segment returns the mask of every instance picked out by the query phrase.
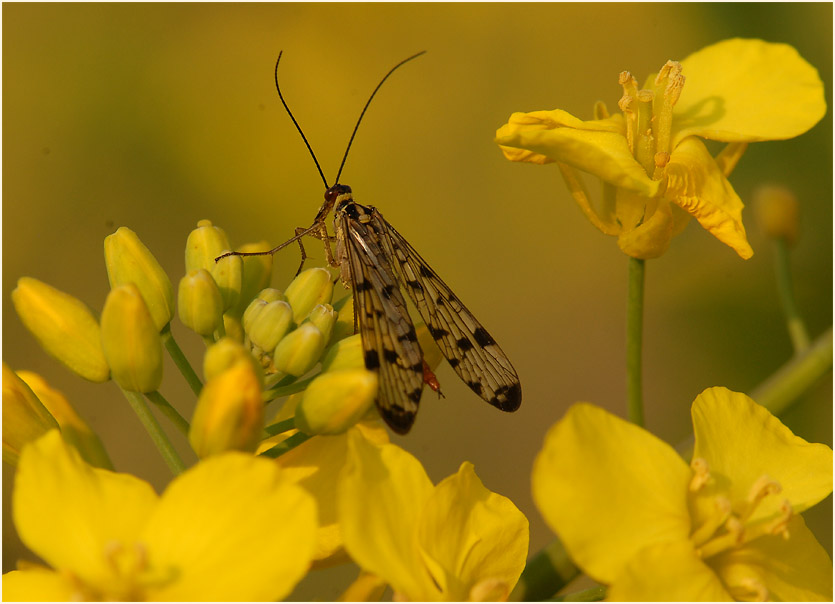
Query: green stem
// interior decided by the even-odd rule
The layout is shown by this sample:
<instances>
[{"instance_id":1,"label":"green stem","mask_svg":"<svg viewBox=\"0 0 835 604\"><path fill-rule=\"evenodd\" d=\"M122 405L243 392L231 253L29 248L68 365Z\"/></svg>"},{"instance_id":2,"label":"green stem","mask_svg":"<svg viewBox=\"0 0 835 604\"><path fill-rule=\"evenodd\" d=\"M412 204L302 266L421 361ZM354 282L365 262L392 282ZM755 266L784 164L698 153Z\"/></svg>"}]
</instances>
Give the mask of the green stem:
<instances>
[{"instance_id":1,"label":"green stem","mask_svg":"<svg viewBox=\"0 0 835 604\"><path fill-rule=\"evenodd\" d=\"M810 338L795 298L792 283L788 244L784 239L776 239L774 244L776 280L782 307L786 318L789 333L795 352L799 353L807 349L810 344Z\"/></svg>"},{"instance_id":2,"label":"green stem","mask_svg":"<svg viewBox=\"0 0 835 604\"><path fill-rule=\"evenodd\" d=\"M630 258L628 268L627 317L627 337L626 344L627 364L627 411L629 421L643 427L644 421L642 385L642 342L643 318L645 263L642 259Z\"/></svg>"},{"instance_id":3,"label":"green stem","mask_svg":"<svg viewBox=\"0 0 835 604\"><path fill-rule=\"evenodd\" d=\"M146 398L156 406L178 429L182 433L187 436L189 431L189 424L169 402L163 397L159 391L145 393Z\"/></svg>"},{"instance_id":4,"label":"green stem","mask_svg":"<svg viewBox=\"0 0 835 604\"><path fill-rule=\"evenodd\" d=\"M272 458L276 458L308 440L311 436L298 431L297 433L291 436L269 449L259 454L261 456Z\"/></svg>"},{"instance_id":5,"label":"green stem","mask_svg":"<svg viewBox=\"0 0 835 604\"><path fill-rule=\"evenodd\" d=\"M295 418L291 418L278 422L266 427L265 431L269 436L273 436L295 429Z\"/></svg>"},{"instance_id":6,"label":"green stem","mask_svg":"<svg viewBox=\"0 0 835 604\"><path fill-rule=\"evenodd\" d=\"M202 388L202 383L174 339L170 329L170 324L164 327L160 335L161 335L164 345L169 354L195 394L198 396Z\"/></svg>"},{"instance_id":7,"label":"green stem","mask_svg":"<svg viewBox=\"0 0 835 604\"><path fill-rule=\"evenodd\" d=\"M178 475L185 470L185 466L182 460L172 446L170 441L160 427L143 397L140 393L129 391L123 389L122 391L161 454L166 463L174 474Z\"/></svg>"},{"instance_id":8,"label":"green stem","mask_svg":"<svg viewBox=\"0 0 835 604\"><path fill-rule=\"evenodd\" d=\"M827 331L820 335L813 343L787 362L752 391L750 395L756 402L765 407L775 415L780 415L815 383L833 367L833 330L831 326Z\"/></svg>"},{"instance_id":9,"label":"green stem","mask_svg":"<svg viewBox=\"0 0 835 604\"><path fill-rule=\"evenodd\" d=\"M569 557L560 539L556 539L529 560L517 584L508 598L509 601L541 601L551 597L581 573Z\"/></svg>"}]
</instances>

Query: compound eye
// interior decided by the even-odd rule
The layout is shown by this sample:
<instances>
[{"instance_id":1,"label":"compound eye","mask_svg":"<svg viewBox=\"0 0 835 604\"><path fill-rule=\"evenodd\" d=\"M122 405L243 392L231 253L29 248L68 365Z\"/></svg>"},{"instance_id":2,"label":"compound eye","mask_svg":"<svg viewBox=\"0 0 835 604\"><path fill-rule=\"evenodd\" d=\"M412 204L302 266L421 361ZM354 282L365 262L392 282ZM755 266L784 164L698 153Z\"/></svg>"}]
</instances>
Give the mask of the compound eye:
<instances>
[{"instance_id":1,"label":"compound eye","mask_svg":"<svg viewBox=\"0 0 835 604\"><path fill-rule=\"evenodd\" d=\"M334 203L339 193L338 188L339 185L335 185L326 190L324 196L324 200L325 198L326 203Z\"/></svg>"}]
</instances>

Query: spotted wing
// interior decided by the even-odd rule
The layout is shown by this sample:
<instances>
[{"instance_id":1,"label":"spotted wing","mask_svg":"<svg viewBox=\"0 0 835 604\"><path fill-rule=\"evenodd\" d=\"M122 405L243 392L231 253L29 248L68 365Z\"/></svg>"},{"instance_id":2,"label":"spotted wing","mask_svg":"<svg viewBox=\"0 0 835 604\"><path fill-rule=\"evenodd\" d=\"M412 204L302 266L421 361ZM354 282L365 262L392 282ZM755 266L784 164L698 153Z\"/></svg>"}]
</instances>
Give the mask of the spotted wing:
<instances>
[{"instance_id":1,"label":"spotted wing","mask_svg":"<svg viewBox=\"0 0 835 604\"><path fill-rule=\"evenodd\" d=\"M378 223L377 230L385 235L381 239L382 247L386 256L392 259L396 274L415 305L443 354L461 379L477 394L487 402L503 411L515 411L521 404L521 388L518 376L511 363L493 338L444 282L429 266L412 246L375 210L374 219Z\"/></svg>"},{"instance_id":2,"label":"spotted wing","mask_svg":"<svg viewBox=\"0 0 835 604\"><path fill-rule=\"evenodd\" d=\"M381 228L385 224L373 219L372 215L364 212L367 208L352 203L351 213L344 211L339 218L342 232L353 285L355 310L363 347L366 368L378 372L379 380L377 406L382 417L396 433L406 434L413 424L424 385L423 358L414 326L408 312L405 300L400 290L389 259L381 245Z\"/></svg>"}]
</instances>

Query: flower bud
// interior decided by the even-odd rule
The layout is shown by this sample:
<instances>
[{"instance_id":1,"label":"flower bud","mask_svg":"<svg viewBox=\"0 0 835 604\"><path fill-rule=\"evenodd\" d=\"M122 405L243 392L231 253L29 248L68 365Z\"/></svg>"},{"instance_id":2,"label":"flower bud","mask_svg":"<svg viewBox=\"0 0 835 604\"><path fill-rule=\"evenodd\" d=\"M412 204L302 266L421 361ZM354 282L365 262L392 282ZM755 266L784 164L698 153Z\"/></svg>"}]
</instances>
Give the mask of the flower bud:
<instances>
[{"instance_id":1,"label":"flower bud","mask_svg":"<svg viewBox=\"0 0 835 604\"><path fill-rule=\"evenodd\" d=\"M243 271L243 258L239 256L226 256L220 260L211 267L210 272L220 291L223 302L223 308L224 312L236 306L240 298L241 294Z\"/></svg>"},{"instance_id":2,"label":"flower bud","mask_svg":"<svg viewBox=\"0 0 835 604\"><path fill-rule=\"evenodd\" d=\"M185 265L187 273L201 268L210 271L215 264L215 258L231 248L226 234L221 228L213 226L210 220L200 220L194 230L189 233L185 253Z\"/></svg>"},{"instance_id":3,"label":"flower bud","mask_svg":"<svg viewBox=\"0 0 835 604\"><path fill-rule=\"evenodd\" d=\"M30 388L4 361L2 367L2 459L13 466L17 464L20 452L24 445L38 438L50 430L58 427L58 423Z\"/></svg>"},{"instance_id":4,"label":"flower bud","mask_svg":"<svg viewBox=\"0 0 835 604\"><path fill-rule=\"evenodd\" d=\"M262 436L264 407L259 380L250 362L240 361L207 382L201 391L189 431L189 441L194 450L201 459L216 454L232 450L254 452Z\"/></svg>"},{"instance_id":5,"label":"flower bud","mask_svg":"<svg viewBox=\"0 0 835 604\"><path fill-rule=\"evenodd\" d=\"M313 323L305 323L287 335L278 343L273 356L273 363L277 370L297 377L303 375L315 366L324 349L325 341L323 334Z\"/></svg>"},{"instance_id":6,"label":"flower bud","mask_svg":"<svg viewBox=\"0 0 835 604\"><path fill-rule=\"evenodd\" d=\"M22 277L11 295L14 306L24 325L35 337L44 350L83 378L95 382L106 382L110 376L110 370L102 349L99 323L86 305L74 297L33 278Z\"/></svg>"},{"instance_id":7,"label":"flower bud","mask_svg":"<svg viewBox=\"0 0 835 604\"><path fill-rule=\"evenodd\" d=\"M784 239L789 246L793 246L796 242L798 236L799 216L799 202L793 192L788 188L776 185L763 185L756 190L754 196L756 214L760 227L766 236L775 239Z\"/></svg>"},{"instance_id":8,"label":"flower bud","mask_svg":"<svg viewBox=\"0 0 835 604\"><path fill-rule=\"evenodd\" d=\"M243 262L241 292L237 305L228 312L239 318L257 293L269 285L271 279L272 255L241 256ZM271 246L266 242L245 244L239 247L237 251L246 252L257 252L269 250Z\"/></svg>"},{"instance_id":9,"label":"flower bud","mask_svg":"<svg viewBox=\"0 0 835 604\"><path fill-rule=\"evenodd\" d=\"M240 343L244 341L245 335L243 327L240 319L225 313L223 316L224 327L226 336L231 338Z\"/></svg>"},{"instance_id":10,"label":"flower bud","mask_svg":"<svg viewBox=\"0 0 835 604\"><path fill-rule=\"evenodd\" d=\"M130 283L136 284L159 332L172 320L174 311L174 300L173 287L168 277L156 259L133 231L125 227L120 227L116 232L105 238L104 248L106 265L111 288Z\"/></svg>"},{"instance_id":11,"label":"flower bud","mask_svg":"<svg viewBox=\"0 0 835 604\"><path fill-rule=\"evenodd\" d=\"M222 323L223 303L220 292L210 273L205 268L191 271L180 280L178 291L178 313L180 320L183 324L197 333L205 337L211 336Z\"/></svg>"},{"instance_id":12,"label":"flower bud","mask_svg":"<svg viewBox=\"0 0 835 604\"><path fill-rule=\"evenodd\" d=\"M373 405L376 397L378 380L376 373L362 369L348 369L337 371L331 371L320 375L312 381L305 391L303 398L296 409L295 422L297 429L306 434L341 434L359 421Z\"/></svg>"},{"instance_id":13,"label":"flower bud","mask_svg":"<svg viewBox=\"0 0 835 604\"><path fill-rule=\"evenodd\" d=\"M138 287L132 283L115 287L108 295L102 313L101 322L102 344L105 356L111 368L113 378L123 389L138 392L150 392L158 389L162 379L162 344L157 327L147 307Z\"/></svg>"},{"instance_id":14,"label":"flower bud","mask_svg":"<svg viewBox=\"0 0 835 604\"><path fill-rule=\"evenodd\" d=\"M292 309L286 301L277 300L263 305L246 328L246 333L251 343L266 351L272 351L286 334L293 328Z\"/></svg>"},{"instance_id":15,"label":"flower bud","mask_svg":"<svg viewBox=\"0 0 835 604\"><path fill-rule=\"evenodd\" d=\"M337 319L337 313L330 304L321 304L313 308L308 315L305 322L310 322L317 326L323 334L326 343L330 340L331 334Z\"/></svg>"},{"instance_id":16,"label":"flower bud","mask_svg":"<svg viewBox=\"0 0 835 604\"><path fill-rule=\"evenodd\" d=\"M60 427L63 439L74 446L88 463L96 467L112 469L112 464L100 439L79 415L61 392L52 388L42 377L35 373L21 370L17 372L19 378L25 382L55 419Z\"/></svg>"},{"instance_id":17,"label":"flower bud","mask_svg":"<svg viewBox=\"0 0 835 604\"><path fill-rule=\"evenodd\" d=\"M249 304L243 314L243 326L245 331L249 332L261 311L265 308L267 304L274 301L285 300L284 296L279 290L271 288L265 288Z\"/></svg>"},{"instance_id":18,"label":"flower bud","mask_svg":"<svg viewBox=\"0 0 835 604\"><path fill-rule=\"evenodd\" d=\"M331 302L333 291L333 282L330 274L325 268L312 268L299 274L286 289L284 294L294 311L294 319L298 324L306 317L315 306Z\"/></svg>"},{"instance_id":19,"label":"flower bud","mask_svg":"<svg viewBox=\"0 0 835 604\"><path fill-rule=\"evenodd\" d=\"M208 348L204 356L203 365L203 374L207 382L239 362L245 360L251 363L259 378L259 382L263 382L263 373L253 357L249 352L244 345L228 337L224 337L219 340Z\"/></svg>"},{"instance_id":20,"label":"flower bud","mask_svg":"<svg viewBox=\"0 0 835 604\"><path fill-rule=\"evenodd\" d=\"M329 348L322 361L322 371L336 371L346 369L360 369L365 368L363 347L360 334L356 334L342 339L336 342Z\"/></svg>"}]
</instances>

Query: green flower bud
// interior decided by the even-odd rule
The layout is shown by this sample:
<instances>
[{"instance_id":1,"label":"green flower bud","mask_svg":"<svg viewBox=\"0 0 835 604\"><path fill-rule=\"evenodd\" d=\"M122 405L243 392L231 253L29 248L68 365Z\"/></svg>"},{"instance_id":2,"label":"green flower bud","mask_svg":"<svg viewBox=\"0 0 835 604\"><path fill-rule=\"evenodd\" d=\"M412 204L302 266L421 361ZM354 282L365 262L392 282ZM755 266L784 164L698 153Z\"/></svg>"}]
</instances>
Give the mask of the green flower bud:
<instances>
[{"instance_id":1,"label":"green flower bud","mask_svg":"<svg viewBox=\"0 0 835 604\"><path fill-rule=\"evenodd\" d=\"M365 368L363 347L360 334L356 334L342 339L336 342L329 348L322 361L322 371L336 371L346 369L360 369Z\"/></svg>"},{"instance_id":2,"label":"green flower bud","mask_svg":"<svg viewBox=\"0 0 835 604\"><path fill-rule=\"evenodd\" d=\"M295 427L306 434L341 434L362 419L374 403L377 392L378 380L376 373L363 369L349 369L324 373L311 382L296 410Z\"/></svg>"},{"instance_id":3,"label":"green flower bud","mask_svg":"<svg viewBox=\"0 0 835 604\"><path fill-rule=\"evenodd\" d=\"M204 356L203 365L203 374L207 382L239 362L245 360L251 363L259 378L259 382L263 382L263 373L253 357L243 344L234 340L229 337L224 337L219 340L208 348Z\"/></svg>"},{"instance_id":4,"label":"green flower bud","mask_svg":"<svg viewBox=\"0 0 835 604\"><path fill-rule=\"evenodd\" d=\"M75 447L86 461L96 467L112 469L112 464L100 439L79 415L61 392L52 388L39 374L22 370L17 372L18 376L28 386L59 425L63 439Z\"/></svg>"},{"instance_id":5,"label":"green flower bud","mask_svg":"<svg viewBox=\"0 0 835 604\"><path fill-rule=\"evenodd\" d=\"M226 234L221 228L213 226L210 220L200 220L196 229L189 233L185 253L185 265L187 273L202 268L211 272L215 264L215 258L231 248Z\"/></svg>"},{"instance_id":6,"label":"green flower bud","mask_svg":"<svg viewBox=\"0 0 835 604\"><path fill-rule=\"evenodd\" d=\"M335 324L337 320L337 313L330 304L318 305L312 309L305 321L310 322L317 326L322 332L326 342L329 341Z\"/></svg>"},{"instance_id":7,"label":"green flower bud","mask_svg":"<svg viewBox=\"0 0 835 604\"><path fill-rule=\"evenodd\" d=\"M126 227L120 227L116 232L105 238L104 248L106 265L111 288L130 283L136 284L159 332L172 320L174 312L174 297L172 284L159 263L134 232Z\"/></svg>"},{"instance_id":8,"label":"green flower bud","mask_svg":"<svg viewBox=\"0 0 835 604\"><path fill-rule=\"evenodd\" d=\"M58 428L58 423L30 388L4 361L2 367L2 459L13 466L17 464L20 452L24 445L38 438L50 430Z\"/></svg>"},{"instance_id":9,"label":"green flower bud","mask_svg":"<svg viewBox=\"0 0 835 604\"><path fill-rule=\"evenodd\" d=\"M249 332L256 319L267 303L280 300L286 300L280 290L272 288L265 288L250 303L243 314L243 326L245 331Z\"/></svg>"},{"instance_id":10,"label":"green flower bud","mask_svg":"<svg viewBox=\"0 0 835 604\"><path fill-rule=\"evenodd\" d=\"M297 377L303 375L315 366L324 349L325 339L321 331L311 323L305 323L284 337L278 344L273 355L273 363L277 370Z\"/></svg>"},{"instance_id":11,"label":"green flower bud","mask_svg":"<svg viewBox=\"0 0 835 604\"><path fill-rule=\"evenodd\" d=\"M269 285L271 279L272 263L272 256L267 255L241 257L243 262L241 292L237 305L228 312L234 316L240 317L257 293ZM258 252L268 250L272 247L266 242L245 244L239 247L237 251L246 252Z\"/></svg>"},{"instance_id":12,"label":"green flower bud","mask_svg":"<svg viewBox=\"0 0 835 604\"><path fill-rule=\"evenodd\" d=\"M272 351L293 326L293 311L287 302L279 300L267 303L260 307L255 318L251 320L246 332L250 342L265 351Z\"/></svg>"},{"instance_id":13,"label":"green flower bud","mask_svg":"<svg viewBox=\"0 0 835 604\"><path fill-rule=\"evenodd\" d=\"M102 344L105 356L111 368L113 378L123 389L138 392L150 392L158 389L162 379L162 344L157 327L147 307L138 287L132 283L115 287L108 295L102 313L101 322Z\"/></svg>"},{"instance_id":14,"label":"green flower bud","mask_svg":"<svg viewBox=\"0 0 835 604\"><path fill-rule=\"evenodd\" d=\"M294 311L294 319L298 324L306 317L315 306L331 302L333 291L333 282L330 274L325 268L313 268L300 273L287 288L284 294Z\"/></svg>"},{"instance_id":15,"label":"green flower bud","mask_svg":"<svg viewBox=\"0 0 835 604\"><path fill-rule=\"evenodd\" d=\"M799 222L799 203L797 198L791 190L785 187L774 185L762 185L754 192L754 208L760 227L766 236L775 239L784 239L789 246L793 246L797 242Z\"/></svg>"},{"instance_id":16,"label":"green flower bud","mask_svg":"<svg viewBox=\"0 0 835 604\"><path fill-rule=\"evenodd\" d=\"M86 305L74 297L33 278L22 277L11 295L14 306L24 325L35 337L44 350L83 378L95 382L106 382L110 376L110 370L102 349L99 323Z\"/></svg>"},{"instance_id":17,"label":"green flower bud","mask_svg":"<svg viewBox=\"0 0 835 604\"><path fill-rule=\"evenodd\" d=\"M205 268L191 271L180 280L178 292L178 313L181 322L197 333L206 337L211 336L222 323L223 303L220 292L210 273Z\"/></svg>"},{"instance_id":18,"label":"green flower bud","mask_svg":"<svg viewBox=\"0 0 835 604\"><path fill-rule=\"evenodd\" d=\"M260 383L252 364L247 361L240 361L208 381L201 391L189 431L189 441L194 450L201 459L216 454L232 450L254 452L262 436L264 408Z\"/></svg>"},{"instance_id":19,"label":"green flower bud","mask_svg":"<svg viewBox=\"0 0 835 604\"><path fill-rule=\"evenodd\" d=\"M236 306L240 298L241 294L243 270L243 258L239 256L227 256L212 265L210 272L216 283L220 291L223 302L223 306L224 312Z\"/></svg>"}]
</instances>

